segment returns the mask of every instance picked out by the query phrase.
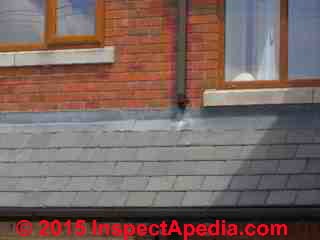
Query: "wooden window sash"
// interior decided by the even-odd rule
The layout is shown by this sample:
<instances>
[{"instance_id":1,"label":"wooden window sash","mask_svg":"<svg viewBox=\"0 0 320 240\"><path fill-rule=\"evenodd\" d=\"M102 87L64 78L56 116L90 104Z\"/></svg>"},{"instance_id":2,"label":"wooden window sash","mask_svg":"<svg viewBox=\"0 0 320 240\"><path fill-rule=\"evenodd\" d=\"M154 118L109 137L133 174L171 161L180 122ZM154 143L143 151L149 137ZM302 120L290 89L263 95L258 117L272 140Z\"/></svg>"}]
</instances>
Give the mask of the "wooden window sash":
<instances>
[{"instance_id":1,"label":"wooden window sash","mask_svg":"<svg viewBox=\"0 0 320 240\"><path fill-rule=\"evenodd\" d=\"M47 25L47 41L48 45L54 45L87 44L103 44L104 28L104 13L105 15L104 6L104 0L96 0L96 12L95 10L96 15L95 17L96 21L95 25L96 27L95 31L96 35L75 35L57 36L57 22L58 24L57 12L58 0L47 0L48 4L47 13L48 18Z\"/></svg>"},{"instance_id":2,"label":"wooden window sash","mask_svg":"<svg viewBox=\"0 0 320 240\"><path fill-rule=\"evenodd\" d=\"M289 63L288 54L288 35L289 27L288 23L289 19L288 13L289 9L289 0L280 0L280 35L279 72L280 80L262 80L250 81L228 82L225 78L225 0L219 0L218 2L219 6L218 11L218 15L221 37L218 42L220 51L219 57L218 68L218 76L215 83L211 83L211 87L218 89L247 89L270 88L278 88L301 87L313 87L320 86L320 79L289 79L288 74L288 61Z\"/></svg>"},{"instance_id":3,"label":"wooden window sash","mask_svg":"<svg viewBox=\"0 0 320 240\"><path fill-rule=\"evenodd\" d=\"M96 0L96 28L95 30L96 34L91 36L75 36L69 35L60 37L56 35L56 28L58 19L56 17L56 12L57 0L46 0L45 5L45 26L43 32L43 38L42 42L34 43L16 43L0 44L0 52L22 51L43 50L75 48L79 48L102 47L104 38L104 23L105 7L104 0Z\"/></svg>"}]
</instances>

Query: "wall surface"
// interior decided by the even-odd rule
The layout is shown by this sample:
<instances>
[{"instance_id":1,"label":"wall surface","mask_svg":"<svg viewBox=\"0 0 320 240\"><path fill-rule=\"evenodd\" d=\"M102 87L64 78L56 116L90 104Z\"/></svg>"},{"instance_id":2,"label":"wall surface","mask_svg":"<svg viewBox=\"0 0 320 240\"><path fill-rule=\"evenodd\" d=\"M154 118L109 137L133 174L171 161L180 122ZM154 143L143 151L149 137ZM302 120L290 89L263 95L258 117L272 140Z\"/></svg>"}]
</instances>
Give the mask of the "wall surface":
<instances>
[{"instance_id":1,"label":"wall surface","mask_svg":"<svg viewBox=\"0 0 320 240\"><path fill-rule=\"evenodd\" d=\"M6 67L0 67L0 111L44 111L106 109L117 108L168 108L174 103L175 93L175 76L176 10L177 0L105 0L106 7L105 46L114 46L116 53L115 63L109 64L101 64L66 66ZM190 106L196 108L201 106L202 93L207 83L214 80L217 74L216 65L217 51L214 43L219 37L216 10L218 0L189 0L188 23L188 66L187 93L190 100Z\"/></svg>"}]
</instances>

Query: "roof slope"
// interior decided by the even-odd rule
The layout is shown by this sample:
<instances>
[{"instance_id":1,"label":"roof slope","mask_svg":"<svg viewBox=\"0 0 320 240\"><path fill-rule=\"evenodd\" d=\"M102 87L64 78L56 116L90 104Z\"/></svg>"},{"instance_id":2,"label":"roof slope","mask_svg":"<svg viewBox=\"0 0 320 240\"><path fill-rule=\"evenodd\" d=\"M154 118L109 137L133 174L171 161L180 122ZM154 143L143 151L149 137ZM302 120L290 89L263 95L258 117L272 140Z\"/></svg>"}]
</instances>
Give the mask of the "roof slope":
<instances>
[{"instance_id":1,"label":"roof slope","mask_svg":"<svg viewBox=\"0 0 320 240\"><path fill-rule=\"evenodd\" d=\"M299 206L320 205L320 131L315 127L303 129L295 127L287 128L283 127L265 128L259 118L251 118L255 121L230 119L226 122L208 119L191 119L182 121L162 120L118 121L95 124L73 124L1 125L0 144L0 207L201 207L205 206L222 207L248 206L252 207L279 206Z\"/></svg>"}]
</instances>

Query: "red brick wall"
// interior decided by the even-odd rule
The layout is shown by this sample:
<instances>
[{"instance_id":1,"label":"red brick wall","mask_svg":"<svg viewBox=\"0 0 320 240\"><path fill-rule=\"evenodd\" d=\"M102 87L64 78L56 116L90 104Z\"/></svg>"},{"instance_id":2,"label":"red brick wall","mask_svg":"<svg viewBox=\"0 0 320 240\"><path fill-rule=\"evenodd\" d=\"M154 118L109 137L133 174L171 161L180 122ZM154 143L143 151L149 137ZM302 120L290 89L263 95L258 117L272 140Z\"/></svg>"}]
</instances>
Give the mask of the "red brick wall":
<instances>
[{"instance_id":1,"label":"red brick wall","mask_svg":"<svg viewBox=\"0 0 320 240\"><path fill-rule=\"evenodd\" d=\"M173 104L175 89L175 52L176 10L177 0L105 0L106 6L105 46L115 46L116 52L116 62L112 64L100 65L52 66L13 68L0 68L0 111L38 111L79 110L121 108L167 108ZM189 106L196 107L201 106L202 91L208 83L217 77L216 62L218 53L215 41L219 38L218 29L218 19L216 15L216 8L218 0L189 0L188 36L188 66L187 93L191 101Z\"/></svg>"}]
</instances>

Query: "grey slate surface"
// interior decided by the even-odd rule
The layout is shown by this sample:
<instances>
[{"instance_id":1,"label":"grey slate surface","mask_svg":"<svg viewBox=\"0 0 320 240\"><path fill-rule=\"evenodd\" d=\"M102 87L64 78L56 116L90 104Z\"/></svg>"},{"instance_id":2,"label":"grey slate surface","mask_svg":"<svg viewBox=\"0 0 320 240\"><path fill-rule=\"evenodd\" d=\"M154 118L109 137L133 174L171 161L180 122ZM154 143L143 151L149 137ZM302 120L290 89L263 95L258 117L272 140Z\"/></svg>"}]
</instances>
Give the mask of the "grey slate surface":
<instances>
[{"instance_id":1,"label":"grey slate surface","mask_svg":"<svg viewBox=\"0 0 320 240\"><path fill-rule=\"evenodd\" d=\"M320 206L320 128L319 115L313 113L301 118L301 113L279 115L270 113L263 117L250 115L229 116L220 112L220 115L208 117L177 119L150 119L84 123L0 124L0 207L204 207L227 207ZM298 125L297 119L305 121Z\"/></svg>"}]
</instances>

